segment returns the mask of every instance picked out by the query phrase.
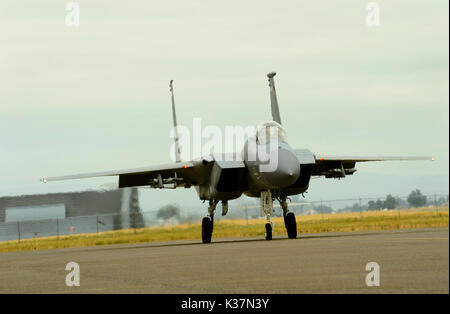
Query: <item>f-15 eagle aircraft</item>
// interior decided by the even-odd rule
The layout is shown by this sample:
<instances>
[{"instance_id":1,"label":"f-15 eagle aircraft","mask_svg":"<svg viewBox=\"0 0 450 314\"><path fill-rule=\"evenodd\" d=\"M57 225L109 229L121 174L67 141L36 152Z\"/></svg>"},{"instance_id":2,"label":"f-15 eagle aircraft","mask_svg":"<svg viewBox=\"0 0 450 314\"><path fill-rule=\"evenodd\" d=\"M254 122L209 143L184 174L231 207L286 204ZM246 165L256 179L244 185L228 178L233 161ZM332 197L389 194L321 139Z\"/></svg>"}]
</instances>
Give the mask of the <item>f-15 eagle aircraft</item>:
<instances>
[{"instance_id":1,"label":"f-15 eagle aircraft","mask_svg":"<svg viewBox=\"0 0 450 314\"><path fill-rule=\"evenodd\" d=\"M277 200L282 208L288 238L297 238L297 227L295 215L288 210L287 196L301 194L307 191L311 177L316 176L322 176L326 178L343 178L349 175L353 175L356 170L355 165L358 162L397 160L435 160L431 157L389 157L375 156L371 157L351 156L337 156L317 155L306 149L292 149L286 140L286 129L282 128L274 81L275 71L267 74L269 82L272 117L273 121L264 122L257 127L255 133L246 140L240 160L227 161L212 155L192 161L181 161L177 135L175 137L175 144L176 162L162 165L131 169L45 178L40 180L44 182L105 176L119 176L118 184L119 188L142 186L148 186L152 188L188 188L194 185L200 200L209 202L208 213L202 220L202 243L210 243L212 236L215 210L218 203L222 202L222 215L226 215L228 211L228 201L238 198L243 194L252 197L260 197L261 214L266 217L265 230L265 240L271 240L273 225L270 219L273 214L273 201ZM174 126L177 127L173 89L171 80L170 85ZM269 171L262 171L261 166L269 164L274 157L276 161L276 167ZM259 155L259 150L269 153L263 158Z\"/></svg>"}]
</instances>

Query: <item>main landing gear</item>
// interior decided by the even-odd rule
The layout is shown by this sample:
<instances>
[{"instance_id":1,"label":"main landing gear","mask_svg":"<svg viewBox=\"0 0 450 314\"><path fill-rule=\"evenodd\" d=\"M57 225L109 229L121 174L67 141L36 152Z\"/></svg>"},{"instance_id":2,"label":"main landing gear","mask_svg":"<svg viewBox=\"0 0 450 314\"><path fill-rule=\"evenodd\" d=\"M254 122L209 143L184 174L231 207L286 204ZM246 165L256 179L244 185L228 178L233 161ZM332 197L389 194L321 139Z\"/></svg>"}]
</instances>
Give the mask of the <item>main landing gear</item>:
<instances>
[{"instance_id":1,"label":"main landing gear","mask_svg":"<svg viewBox=\"0 0 450 314\"><path fill-rule=\"evenodd\" d=\"M271 219L273 215L273 203L272 192L270 190L261 192L261 216L266 216L265 231L265 240L272 240L273 226ZM202 243L211 243L214 224L214 215L216 207L220 200L209 200L208 215L202 219ZM276 197L279 202L283 210L284 222L289 239L294 239L297 237L297 227L295 215L293 212L289 212L286 200L286 196ZM224 216L228 211L228 202L224 199L222 202L222 215Z\"/></svg>"},{"instance_id":2,"label":"main landing gear","mask_svg":"<svg viewBox=\"0 0 450 314\"><path fill-rule=\"evenodd\" d=\"M202 242L205 243L210 243L212 238L213 226L214 222L212 217L206 216L208 217L204 217L202 221Z\"/></svg>"},{"instance_id":3,"label":"main landing gear","mask_svg":"<svg viewBox=\"0 0 450 314\"><path fill-rule=\"evenodd\" d=\"M293 212L289 212L288 210L288 206L286 201L286 197L284 197L279 199L281 207L282 207L283 211L284 222L286 230L287 230L288 238L293 239L297 238L297 227L295 215Z\"/></svg>"},{"instance_id":4,"label":"main landing gear","mask_svg":"<svg viewBox=\"0 0 450 314\"><path fill-rule=\"evenodd\" d=\"M219 201L215 200L210 200L209 203L208 212L208 216L204 217L202 221L202 242L205 243L211 243L212 236L214 224L214 217L215 209Z\"/></svg>"}]
</instances>

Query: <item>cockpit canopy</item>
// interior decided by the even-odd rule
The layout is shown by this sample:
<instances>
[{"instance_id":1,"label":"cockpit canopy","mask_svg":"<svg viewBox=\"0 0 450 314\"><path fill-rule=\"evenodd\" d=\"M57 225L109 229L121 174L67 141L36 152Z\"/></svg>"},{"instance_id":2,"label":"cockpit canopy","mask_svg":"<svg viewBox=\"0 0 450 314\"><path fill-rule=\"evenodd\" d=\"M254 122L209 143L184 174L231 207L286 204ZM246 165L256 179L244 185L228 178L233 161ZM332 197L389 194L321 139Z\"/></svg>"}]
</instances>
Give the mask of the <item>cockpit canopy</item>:
<instances>
[{"instance_id":1,"label":"cockpit canopy","mask_svg":"<svg viewBox=\"0 0 450 314\"><path fill-rule=\"evenodd\" d=\"M267 144L268 143L272 140L278 140L276 141L287 143L287 137L286 132L281 125L274 121L270 121L260 124L257 128L256 136L257 140L257 143L261 145Z\"/></svg>"}]
</instances>

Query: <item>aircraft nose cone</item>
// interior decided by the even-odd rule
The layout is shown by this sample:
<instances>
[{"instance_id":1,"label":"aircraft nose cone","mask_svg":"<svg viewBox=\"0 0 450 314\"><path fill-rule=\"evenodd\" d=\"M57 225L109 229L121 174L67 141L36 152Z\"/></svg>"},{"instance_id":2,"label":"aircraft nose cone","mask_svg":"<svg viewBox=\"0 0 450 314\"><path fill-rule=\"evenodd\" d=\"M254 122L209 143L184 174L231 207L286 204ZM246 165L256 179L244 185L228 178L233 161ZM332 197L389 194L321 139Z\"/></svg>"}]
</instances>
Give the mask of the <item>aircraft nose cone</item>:
<instances>
[{"instance_id":1,"label":"aircraft nose cone","mask_svg":"<svg viewBox=\"0 0 450 314\"><path fill-rule=\"evenodd\" d=\"M281 148L276 152L277 163L275 171L264 172L263 176L268 184L276 188L281 188L289 186L295 183L299 177L300 173L300 166L299 162L297 158L293 152L287 149Z\"/></svg>"}]
</instances>

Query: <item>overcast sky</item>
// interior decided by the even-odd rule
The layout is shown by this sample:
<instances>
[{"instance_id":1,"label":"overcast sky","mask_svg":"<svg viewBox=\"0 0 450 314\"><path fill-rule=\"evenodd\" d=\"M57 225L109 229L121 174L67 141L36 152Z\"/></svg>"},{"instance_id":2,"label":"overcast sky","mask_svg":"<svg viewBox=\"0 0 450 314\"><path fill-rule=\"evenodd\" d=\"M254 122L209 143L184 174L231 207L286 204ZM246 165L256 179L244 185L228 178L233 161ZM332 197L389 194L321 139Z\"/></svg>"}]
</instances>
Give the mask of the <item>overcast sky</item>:
<instances>
[{"instance_id":1,"label":"overcast sky","mask_svg":"<svg viewBox=\"0 0 450 314\"><path fill-rule=\"evenodd\" d=\"M342 180L314 180L309 193L314 199L392 193L403 194L418 187L427 193L448 193L449 133L448 1L380 1L380 27L366 26L366 1L194 1L182 0L160 1L120 1L80 0L80 27L66 27L66 1L44 0L1 0L0 9L0 196L98 188L104 183L115 182L112 178L40 184L39 177L136 167L165 163L169 158L171 117L168 81L174 79L179 123L192 128L192 117L201 117L204 125L253 125L271 117L266 72L277 71L276 82L281 115L291 145L295 148L307 148L316 153L339 155L433 155L438 159L434 162L390 162L359 166L355 177ZM157 203L172 202L196 201L196 192L191 191L142 192Z\"/></svg>"}]
</instances>

